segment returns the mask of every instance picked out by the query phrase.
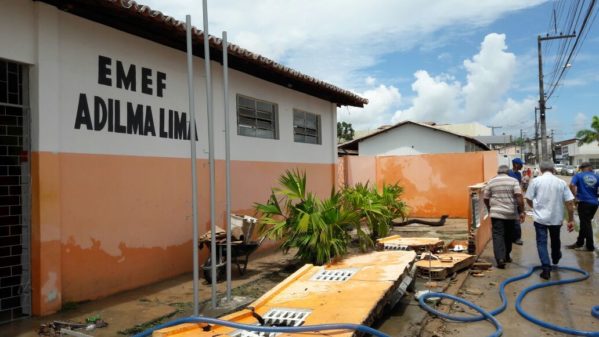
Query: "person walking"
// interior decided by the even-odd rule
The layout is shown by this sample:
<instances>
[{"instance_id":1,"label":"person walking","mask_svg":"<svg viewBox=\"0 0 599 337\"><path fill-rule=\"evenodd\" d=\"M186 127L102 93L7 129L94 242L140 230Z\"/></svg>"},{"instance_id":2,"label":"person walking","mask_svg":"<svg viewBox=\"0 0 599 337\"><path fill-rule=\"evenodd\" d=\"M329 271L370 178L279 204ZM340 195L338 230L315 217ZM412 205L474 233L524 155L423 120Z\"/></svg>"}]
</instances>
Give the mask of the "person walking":
<instances>
[{"instance_id":1,"label":"person walking","mask_svg":"<svg viewBox=\"0 0 599 337\"><path fill-rule=\"evenodd\" d=\"M519 183L522 189L523 188L522 183L522 175L520 171L523 167L524 163L521 158L514 158L512 161L512 169L508 173L509 176L515 178ZM514 224L514 228L513 243L518 245L522 245L524 243L521 239L521 224L518 218Z\"/></svg>"},{"instance_id":2,"label":"person walking","mask_svg":"<svg viewBox=\"0 0 599 337\"><path fill-rule=\"evenodd\" d=\"M497 170L498 175L489 181L483 192L483 199L491 218L492 226L492 237L494 254L498 268L504 269L506 262L512 262L510 255L512 249L514 226L515 221L524 221L524 204L521 187L517 180L508 175L509 169L508 165L501 165Z\"/></svg>"},{"instance_id":3,"label":"person walking","mask_svg":"<svg viewBox=\"0 0 599 337\"><path fill-rule=\"evenodd\" d=\"M567 246L567 248L574 249L580 251L595 251L592 227L592 220L599 206L598 195L599 181L599 177L593 172L593 168L590 162L583 162L579 167L581 172L576 174L572 179L570 185L570 190L576 197L580 228L578 237L575 243Z\"/></svg>"},{"instance_id":4,"label":"person walking","mask_svg":"<svg viewBox=\"0 0 599 337\"><path fill-rule=\"evenodd\" d=\"M537 249L542 266L540 277L547 280L550 278L551 262L556 266L562 257L561 250L560 232L563 220L564 210L564 203L567 207L568 219L568 227L573 226L574 197L567 185L566 182L553 175L554 167L553 163L549 162L541 162L540 167L542 175L532 180L525 196L527 204L533 209L533 216L536 235ZM551 241L551 261L547 250L548 233Z\"/></svg>"}]
</instances>

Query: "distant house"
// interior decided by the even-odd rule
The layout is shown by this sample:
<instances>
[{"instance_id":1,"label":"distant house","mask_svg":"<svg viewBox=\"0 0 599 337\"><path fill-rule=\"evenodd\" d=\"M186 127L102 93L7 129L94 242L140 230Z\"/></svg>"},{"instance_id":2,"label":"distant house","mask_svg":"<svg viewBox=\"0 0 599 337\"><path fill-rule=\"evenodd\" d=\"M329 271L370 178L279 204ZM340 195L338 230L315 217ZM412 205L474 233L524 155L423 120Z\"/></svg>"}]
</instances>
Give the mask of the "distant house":
<instances>
[{"instance_id":1,"label":"distant house","mask_svg":"<svg viewBox=\"0 0 599 337\"><path fill-rule=\"evenodd\" d=\"M576 138L569 139L560 141L554 143L553 147L555 155L554 161L557 163L566 164L573 164L574 157L577 153L578 147Z\"/></svg>"},{"instance_id":2,"label":"distant house","mask_svg":"<svg viewBox=\"0 0 599 337\"><path fill-rule=\"evenodd\" d=\"M410 121L404 121L399 123L345 143L338 145L338 152L339 156L351 155L368 156L433 154L440 153L458 153L480 151L488 151L489 147L476 139L433 127L428 125Z\"/></svg>"},{"instance_id":3,"label":"distant house","mask_svg":"<svg viewBox=\"0 0 599 337\"><path fill-rule=\"evenodd\" d=\"M477 122L471 122L473 123L450 124L442 124L432 123L431 126L440 129L470 137L488 136L492 136L492 128L490 128Z\"/></svg>"}]
</instances>

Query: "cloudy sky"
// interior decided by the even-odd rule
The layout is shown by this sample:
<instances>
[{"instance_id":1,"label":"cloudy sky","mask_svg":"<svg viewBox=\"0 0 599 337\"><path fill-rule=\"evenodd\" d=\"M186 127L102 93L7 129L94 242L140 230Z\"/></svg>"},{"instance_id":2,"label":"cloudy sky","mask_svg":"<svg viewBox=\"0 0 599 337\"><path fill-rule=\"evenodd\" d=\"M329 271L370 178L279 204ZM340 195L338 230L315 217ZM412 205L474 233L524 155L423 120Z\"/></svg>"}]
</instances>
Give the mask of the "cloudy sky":
<instances>
[{"instance_id":1,"label":"cloudy sky","mask_svg":"<svg viewBox=\"0 0 599 337\"><path fill-rule=\"evenodd\" d=\"M300 71L357 93L371 100L365 108L340 107L339 119L353 123L355 129L364 130L404 120L433 121L441 123L477 122L502 127L495 132L518 134L521 130L530 137L534 132L534 106L538 100L537 35L548 33L553 4L551 0L401 0L350 1L346 0L211 0L209 4L210 34L219 36L226 29L230 41ZM559 89L548 104L548 127L555 130L556 140L572 137L577 130L588 125L592 115L597 114L599 66L595 61L599 50L598 30L593 28ZM201 27L202 8L200 0L142 0L141 2L183 21L186 14L191 14L196 26ZM557 47L548 45L546 72L550 72Z\"/></svg>"}]
</instances>

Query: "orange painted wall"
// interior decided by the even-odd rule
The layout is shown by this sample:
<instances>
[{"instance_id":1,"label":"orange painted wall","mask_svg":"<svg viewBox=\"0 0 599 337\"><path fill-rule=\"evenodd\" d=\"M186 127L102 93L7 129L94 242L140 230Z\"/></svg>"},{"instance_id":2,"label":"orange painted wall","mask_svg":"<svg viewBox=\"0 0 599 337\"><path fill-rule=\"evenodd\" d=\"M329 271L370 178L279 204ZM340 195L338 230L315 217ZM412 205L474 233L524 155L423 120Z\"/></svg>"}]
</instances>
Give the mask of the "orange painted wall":
<instances>
[{"instance_id":1,"label":"orange painted wall","mask_svg":"<svg viewBox=\"0 0 599 337\"><path fill-rule=\"evenodd\" d=\"M191 183L189 159L78 154L40 152L33 154L32 171L33 183L33 210L32 227L34 314L47 314L58 310L63 302L93 299L153 282L192 270ZM334 182L335 164L307 164L233 161L231 165L232 199L231 205L233 212L252 215L254 202L266 202L272 187L276 186L279 176L287 169L298 168L308 173L308 188L321 196L329 195ZM206 160L198 160L199 224L201 234L209 229L209 205L208 164ZM216 203L217 225L225 226L225 166L223 161L216 161Z\"/></svg>"},{"instance_id":2,"label":"orange painted wall","mask_svg":"<svg viewBox=\"0 0 599 337\"><path fill-rule=\"evenodd\" d=\"M368 182L372 184L376 183L377 175L377 162L376 157L368 156L348 156L347 159L348 160L347 165L348 172L347 177L348 177L347 184L350 185L354 185L358 183L362 183L364 184Z\"/></svg>"},{"instance_id":3,"label":"orange painted wall","mask_svg":"<svg viewBox=\"0 0 599 337\"><path fill-rule=\"evenodd\" d=\"M438 217L444 214L457 218L467 218L469 209L468 200L468 186L484 181L486 171L485 166L493 166L492 159L496 152L470 152L468 153L428 154L409 156L384 156L376 158L376 180L379 187L384 183L393 183L397 182L404 187L404 198L411 209L410 217Z\"/></svg>"}]
</instances>

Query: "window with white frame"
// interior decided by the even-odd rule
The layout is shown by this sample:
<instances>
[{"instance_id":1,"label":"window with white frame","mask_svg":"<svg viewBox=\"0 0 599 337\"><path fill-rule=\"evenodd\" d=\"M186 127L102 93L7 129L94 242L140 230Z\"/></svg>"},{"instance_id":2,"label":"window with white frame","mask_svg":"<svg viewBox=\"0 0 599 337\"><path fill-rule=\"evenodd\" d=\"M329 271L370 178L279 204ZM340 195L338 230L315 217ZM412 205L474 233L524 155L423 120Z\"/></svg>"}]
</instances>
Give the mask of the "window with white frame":
<instances>
[{"instance_id":1,"label":"window with white frame","mask_svg":"<svg viewBox=\"0 0 599 337\"><path fill-rule=\"evenodd\" d=\"M276 103L269 102L248 97L247 96L237 95L237 117L238 135L271 139L278 139L278 128L277 113L278 107Z\"/></svg>"},{"instance_id":2,"label":"window with white frame","mask_svg":"<svg viewBox=\"0 0 599 337\"><path fill-rule=\"evenodd\" d=\"M321 123L320 116L315 114L299 110L294 110L293 126L294 132L294 141L297 142L315 144L321 144Z\"/></svg>"}]
</instances>

